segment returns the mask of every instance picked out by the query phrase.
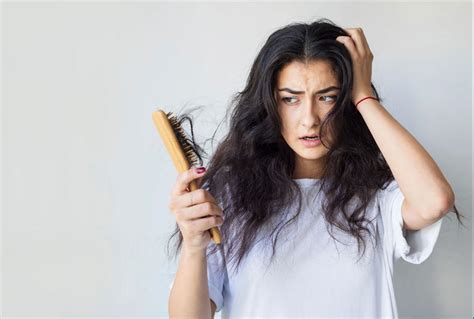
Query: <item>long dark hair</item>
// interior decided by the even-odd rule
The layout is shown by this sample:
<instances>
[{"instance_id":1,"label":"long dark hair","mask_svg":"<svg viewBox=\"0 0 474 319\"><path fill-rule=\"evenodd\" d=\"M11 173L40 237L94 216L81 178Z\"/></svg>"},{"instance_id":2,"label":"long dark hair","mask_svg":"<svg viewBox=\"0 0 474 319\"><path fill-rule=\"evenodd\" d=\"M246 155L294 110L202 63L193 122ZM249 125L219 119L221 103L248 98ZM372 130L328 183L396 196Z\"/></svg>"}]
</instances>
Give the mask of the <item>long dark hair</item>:
<instances>
[{"instance_id":1,"label":"long dark hair","mask_svg":"<svg viewBox=\"0 0 474 319\"><path fill-rule=\"evenodd\" d=\"M300 213L302 195L298 184L291 178L295 167L295 154L281 136L281 121L274 92L278 72L286 65L294 61L306 62L317 59L329 62L338 79L341 88L334 106L321 123L320 138L324 144L324 135L331 136L331 145L327 154L327 163L323 175L320 179L325 198L323 209L327 225L334 226L356 238L359 252L362 243L365 251L366 246L362 233L372 234L367 226L366 209L378 189L383 189L395 178L361 115L356 109L351 98L353 82L352 62L350 54L343 44L335 40L339 35L349 35L345 30L326 18L310 23L293 23L275 31L269 37L253 63L245 88L233 96L226 117L231 113L229 131L215 151L207 166L207 171L199 185L211 193L224 211L225 220L220 229L222 235L226 259L238 268L241 262L251 249L257 236L276 214L282 214L297 197L298 201L297 213L280 227L281 223L263 234L268 241L276 230L277 234L273 241L273 259L279 232L297 218ZM183 239L177 224L171 239L179 233L175 256L179 253ZM352 210L347 206L353 198L359 199L359 205ZM189 121L192 130L192 119L187 115L179 117L181 122ZM203 149L196 144L193 132L192 140L197 152L203 153ZM454 204L454 213L461 224L460 214ZM382 101L372 83L373 95Z\"/></svg>"}]
</instances>

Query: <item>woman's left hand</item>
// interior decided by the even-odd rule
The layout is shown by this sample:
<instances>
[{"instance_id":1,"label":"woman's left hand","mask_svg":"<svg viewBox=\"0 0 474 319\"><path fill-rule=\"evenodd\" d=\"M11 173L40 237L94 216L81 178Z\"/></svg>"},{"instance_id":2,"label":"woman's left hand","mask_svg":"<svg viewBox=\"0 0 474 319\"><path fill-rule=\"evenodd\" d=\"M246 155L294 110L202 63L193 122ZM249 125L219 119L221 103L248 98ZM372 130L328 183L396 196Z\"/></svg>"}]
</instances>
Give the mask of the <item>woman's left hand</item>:
<instances>
[{"instance_id":1,"label":"woman's left hand","mask_svg":"<svg viewBox=\"0 0 474 319\"><path fill-rule=\"evenodd\" d=\"M352 99L354 104L358 102L361 99L367 96L373 96L373 92L371 86L371 79L373 55L369 47L365 36L361 28L344 28L351 36L337 36L336 41L343 43L350 53L352 60L353 66L354 80L352 94Z\"/></svg>"}]
</instances>

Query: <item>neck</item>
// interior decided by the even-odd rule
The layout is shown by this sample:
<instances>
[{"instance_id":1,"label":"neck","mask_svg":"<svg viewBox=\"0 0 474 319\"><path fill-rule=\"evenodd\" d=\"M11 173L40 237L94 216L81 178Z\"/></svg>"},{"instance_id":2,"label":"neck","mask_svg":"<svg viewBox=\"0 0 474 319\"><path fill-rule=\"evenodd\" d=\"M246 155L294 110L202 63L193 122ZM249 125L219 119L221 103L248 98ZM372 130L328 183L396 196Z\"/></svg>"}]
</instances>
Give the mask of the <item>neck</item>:
<instances>
[{"instance_id":1,"label":"neck","mask_svg":"<svg viewBox=\"0 0 474 319\"><path fill-rule=\"evenodd\" d=\"M301 159L297 160L295 169L293 173L293 179L300 179L304 178L319 179L322 177L324 169L324 164L323 159L313 160Z\"/></svg>"}]
</instances>

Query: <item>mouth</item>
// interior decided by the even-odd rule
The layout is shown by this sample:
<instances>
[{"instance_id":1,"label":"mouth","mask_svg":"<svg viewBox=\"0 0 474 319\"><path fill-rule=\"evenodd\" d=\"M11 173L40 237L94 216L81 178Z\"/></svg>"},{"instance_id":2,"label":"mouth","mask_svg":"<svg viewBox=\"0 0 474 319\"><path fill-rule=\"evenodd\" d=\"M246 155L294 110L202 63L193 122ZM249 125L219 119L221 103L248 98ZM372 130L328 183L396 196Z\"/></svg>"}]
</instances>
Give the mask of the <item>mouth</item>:
<instances>
[{"instance_id":1,"label":"mouth","mask_svg":"<svg viewBox=\"0 0 474 319\"><path fill-rule=\"evenodd\" d=\"M310 135L306 136L300 137L300 139L312 141L317 140L319 140L319 136L317 135Z\"/></svg>"}]
</instances>

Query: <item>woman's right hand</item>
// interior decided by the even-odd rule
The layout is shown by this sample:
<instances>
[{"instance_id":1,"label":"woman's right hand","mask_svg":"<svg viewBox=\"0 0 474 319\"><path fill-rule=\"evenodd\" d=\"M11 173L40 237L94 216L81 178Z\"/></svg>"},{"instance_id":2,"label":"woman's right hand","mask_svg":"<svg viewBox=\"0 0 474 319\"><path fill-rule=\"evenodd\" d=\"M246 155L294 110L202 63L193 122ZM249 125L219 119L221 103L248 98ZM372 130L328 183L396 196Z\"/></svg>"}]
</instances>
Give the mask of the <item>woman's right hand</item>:
<instances>
[{"instance_id":1,"label":"woman's right hand","mask_svg":"<svg viewBox=\"0 0 474 319\"><path fill-rule=\"evenodd\" d=\"M179 174L172 190L169 206L170 211L174 214L183 237L183 245L187 250L194 251L205 250L210 242L211 238L209 230L213 227L222 225L223 221L223 212L212 195L206 189L197 189L191 192L188 187L192 180L201 178L205 172L197 173L197 168L191 167L190 169Z\"/></svg>"}]
</instances>

